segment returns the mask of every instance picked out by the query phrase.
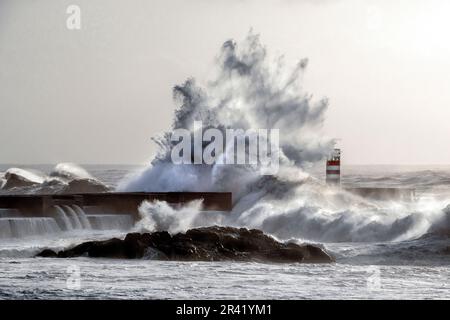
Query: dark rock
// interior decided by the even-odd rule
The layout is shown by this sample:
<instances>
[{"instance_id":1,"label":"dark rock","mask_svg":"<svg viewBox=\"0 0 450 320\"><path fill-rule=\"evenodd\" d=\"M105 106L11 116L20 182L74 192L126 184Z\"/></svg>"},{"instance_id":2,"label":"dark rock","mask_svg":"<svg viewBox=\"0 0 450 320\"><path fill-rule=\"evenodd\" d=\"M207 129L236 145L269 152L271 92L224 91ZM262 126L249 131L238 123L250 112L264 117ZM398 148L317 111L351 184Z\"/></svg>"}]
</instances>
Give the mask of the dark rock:
<instances>
[{"instance_id":1,"label":"dark rock","mask_svg":"<svg viewBox=\"0 0 450 320\"><path fill-rule=\"evenodd\" d=\"M61 251L57 253L51 253L46 250L37 255L43 257L59 257L64 258L80 256L133 259L146 257L150 257L154 259L188 261L221 261L225 260L244 261L279 262L328 263L335 261L329 254L320 247L310 244L300 245L293 243L282 243L258 230L249 230L244 228L222 227L215 226L188 230L185 234L179 233L172 236L168 232L141 233L130 233L122 240L114 238L106 241L92 241L81 244L70 249Z\"/></svg>"},{"instance_id":2,"label":"dark rock","mask_svg":"<svg viewBox=\"0 0 450 320\"><path fill-rule=\"evenodd\" d=\"M7 171L4 177L6 181L5 182L2 188L2 189L7 190L9 190L15 188L19 188L30 187L34 186L39 185L39 183L28 179L16 173Z\"/></svg>"},{"instance_id":3,"label":"dark rock","mask_svg":"<svg viewBox=\"0 0 450 320\"><path fill-rule=\"evenodd\" d=\"M109 188L105 185L99 181L94 179L76 179L71 181L62 189L60 193L66 194L81 193L91 193L108 192Z\"/></svg>"},{"instance_id":4,"label":"dark rock","mask_svg":"<svg viewBox=\"0 0 450 320\"><path fill-rule=\"evenodd\" d=\"M46 258L53 257L51 258L56 257L58 256L56 252L50 249L45 249L36 256L38 257L44 257Z\"/></svg>"}]
</instances>

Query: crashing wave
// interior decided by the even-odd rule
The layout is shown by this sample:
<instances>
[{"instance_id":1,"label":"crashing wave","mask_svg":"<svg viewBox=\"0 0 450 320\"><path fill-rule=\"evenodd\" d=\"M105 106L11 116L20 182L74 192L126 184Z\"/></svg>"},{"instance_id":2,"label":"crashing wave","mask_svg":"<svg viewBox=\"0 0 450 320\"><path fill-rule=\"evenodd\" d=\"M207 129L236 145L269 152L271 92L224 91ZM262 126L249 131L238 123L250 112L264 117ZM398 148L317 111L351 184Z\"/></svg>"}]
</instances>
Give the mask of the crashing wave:
<instances>
[{"instance_id":1,"label":"crashing wave","mask_svg":"<svg viewBox=\"0 0 450 320\"><path fill-rule=\"evenodd\" d=\"M285 239L294 238L330 242L402 241L422 236L442 224L443 209L449 202L445 200L421 199L413 203L366 200L337 188L330 187L305 173L304 168L324 158L333 146L333 141L321 135L320 130L323 124L327 103L326 98L314 104L309 94L302 91L301 76L306 67L306 59L288 71L282 58L271 61L264 46L259 41L258 35L250 34L241 45L231 41L224 42L219 57L218 75L202 89L192 78L174 88L174 95L181 105L176 111L172 129L186 128L193 134L193 121L202 121L207 127L243 129L256 128L280 128L280 171L272 176L262 176L251 166L239 165L173 165L170 157L173 146L168 132L156 141L162 149L150 166L145 170L119 184L118 190L125 191L233 191L234 208L231 212L206 216L191 206L181 210L159 203L145 204L140 209L143 221L157 229L161 226L177 230L213 224L258 228L279 238Z\"/></svg>"},{"instance_id":2,"label":"crashing wave","mask_svg":"<svg viewBox=\"0 0 450 320\"><path fill-rule=\"evenodd\" d=\"M34 171L17 168L10 168L4 173L3 178L4 182L2 184L2 189L6 190L10 190L16 188L23 188L35 186L43 183L45 179L42 175Z\"/></svg>"},{"instance_id":3,"label":"crashing wave","mask_svg":"<svg viewBox=\"0 0 450 320\"><path fill-rule=\"evenodd\" d=\"M109 190L109 187L93 177L85 170L77 165L64 163L65 164L58 164L49 175L33 170L29 170L17 168L10 168L4 173L2 179L5 181L1 184L0 193L17 194L29 194L60 193L64 194L69 193L78 193L105 192Z\"/></svg>"},{"instance_id":4,"label":"crashing wave","mask_svg":"<svg viewBox=\"0 0 450 320\"><path fill-rule=\"evenodd\" d=\"M50 177L54 177L62 179L68 181L82 179L94 179L89 172L88 172L83 168L75 164L71 163L61 163L56 165L49 175Z\"/></svg>"},{"instance_id":5,"label":"crashing wave","mask_svg":"<svg viewBox=\"0 0 450 320\"><path fill-rule=\"evenodd\" d=\"M227 41L222 46L217 77L204 88L197 85L193 78L174 88L174 96L181 104L175 113L172 129L186 129L193 132L195 121L202 121L204 128L214 127L222 131L229 129L253 129L260 128L280 130L279 150L280 160L285 167L302 168L324 158L332 150L333 140L322 136L320 132L323 124L325 111L328 104L326 99L315 102L310 95L301 90L301 77L307 65L306 60L302 60L292 69L287 69L282 58L270 59L258 36L250 33L241 47L232 41ZM248 165L174 165L171 161L171 153L175 143L170 140L170 132L155 140L160 145L161 151L153 161L151 167L139 175L122 182L117 189L122 190L157 191L191 191L210 190L214 191L233 190L234 194L239 194L247 184L255 182L261 178L259 171ZM233 151L225 145L225 154ZM300 169L297 174L303 175Z\"/></svg>"}]
</instances>

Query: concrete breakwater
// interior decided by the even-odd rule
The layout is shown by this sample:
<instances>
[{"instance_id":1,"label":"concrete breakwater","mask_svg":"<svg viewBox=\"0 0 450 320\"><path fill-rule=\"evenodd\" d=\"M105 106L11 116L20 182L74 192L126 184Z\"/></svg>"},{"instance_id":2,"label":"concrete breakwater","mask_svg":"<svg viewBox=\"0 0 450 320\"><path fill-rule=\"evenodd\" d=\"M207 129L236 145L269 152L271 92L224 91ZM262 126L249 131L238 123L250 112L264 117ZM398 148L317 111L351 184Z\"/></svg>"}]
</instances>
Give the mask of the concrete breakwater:
<instances>
[{"instance_id":1,"label":"concrete breakwater","mask_svg":"<svg viewBox=\"0 0 450 320\"><path fill-rule=\"evenodd\" d=\"M165 201L173 205L181 205L194 200L203 200L203 208L207 210L230 211L232 206L232 198L231 193L201 192L178 192L156 193L135 192L129 193L107 192L103 193L67 194L35 195L0 195L0 208L5 209L16 209L23 216L30 217L35 216L39 217L52 216L56 206L70 206L75 205L81 207L96 207L100 210L113 214L127 214L136 215L140 204L144 201L152 201L156 200Z\"/></svg>"}]
</instances>

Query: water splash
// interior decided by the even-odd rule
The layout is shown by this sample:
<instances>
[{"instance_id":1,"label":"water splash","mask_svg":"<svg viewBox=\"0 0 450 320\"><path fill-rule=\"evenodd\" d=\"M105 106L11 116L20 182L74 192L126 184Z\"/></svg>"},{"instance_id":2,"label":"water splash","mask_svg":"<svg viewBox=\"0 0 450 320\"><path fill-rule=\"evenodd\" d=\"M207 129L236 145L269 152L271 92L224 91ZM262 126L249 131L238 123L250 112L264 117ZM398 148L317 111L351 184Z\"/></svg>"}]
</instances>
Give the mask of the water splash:
<instances>
[{"instance_id":1,"label":"water splash","mask_svg":"<svg viewBox=\"0 0 450 320\"><path fill-rule=\"evenodd\" d=\"M70 230L74 229L71 220L66 213L62 207L58 205L54 206L54 209L55 207L58 222L63 230Z\"/></svg>"},{"instance_id":2,"label":"water splash","mask_svg":"<svg viewBox=\"0 0 450 320\"><path fill-rule=\"evenodd\" d=\"M20 238L40 235L47 235L56 233L61 231L54 218L46 217L44 218L0 218L0 238L4 239L9 238Z\"/></svg>"},{"instance_id":3,"label":"water splash","mask_svg":"<svg viewBox=\"0 0 450 320\"><path fill-rule=\"evenodd\" d=\"M68 163L57 164L48 175L42 172L36 170L16 168L10 168L4 173L0 173L0 193L7 194L33 194L64 193L99 192L109 191L109 187L102 183L91 175L84 169L77 165Z\"/></svg>"},{"instance_id":4,"label":"water splash","mask_svg":"<svg viewBox=\"0 0 450 320\"><path fill-rule=\"evenodd\" d=\"M171 206L166 201L143 202L139 208L140 219L136 226L137 229L143 231L167 231L173 233L184 231L192 227L195 219L197 217L202 206L202 201L198 200L197 201L193 201L177 209Z\"/></svg>"},{"instance_id":5,"label":"water splash","mask_svg":"<svg viewBox=\"0 0 450 320\"><path fill-rule=\"evenodd\" d=\"M174 87L174 96L181 106L176 110L172 129L188 129L193 133L195 121L202 121L204 128L214 127L223 131L227 129L280 129L280 160L285 167L301 168L324 158L333 147L333 141L320 133L328 103L326 99L315 102L310 95L301 89L301 76L308 62L304 59L291 68L287 67L281 57L270 59L264 46L260 43L258 35L250 33L243 43L239 45L232 41L226 41L223 45L218 59L217 76L204 87L197 85L194 79L189 79L184 83ZM224 191L233 190L235 198L242 193L246 193L245 189L248 184L258 181L261 177L258 171L250 166L224 165L219 164L207 165L173 165L170 155L175 142L170 141L170 132L154 140L160 145L160 152L149 167L138 175L119 184L118 191ZM225 146L225 152L231 150Z\"/></svg>"},{"instance_id":6,"label":"water splash","mask_svg":"<svg viewBox=\"0 0 450 320\"><path fill-rule=\"evenodd\" d=\"M64 204L63 208L70 218L75 229L82 229L83 227L83 226L79 217L77 214L77 213L71 206L65 205Z\"/></svg>"},{"instance_id":7,"label":"water splash","mask_svg":"<svg viewBox=\"0 0 450 320\"><path fill-rule=\"evenodd\" d=\"M282 58L270 59L266 49L260 42L257 35L250 33L243 43L228 41L223 44L218 59L217 76L204 87L200 87L193 78L174 88L174 97L181 104L175 113L172 129L184 128L193 132L193 121L202 121L205 127L228 128L280 128L280 171L274 176L260 176L251 166L221 165L173 165L170 159L173 144L168 133L154 140L160 145L160 152L149 167L135 176L119 183L118 191L233 191L234 208L230 213L218 214L205 220L205 224L220 224L259 228L282 239L295 238L332 242L355 241L399 241L420 236L428 232L443 221L444 208L449 202L423 199L415 203L372 201L363 199L339 189L329 187L304 172L305 167L323 159L333 147L333 140L322 136L321 131L328 103L326 99L314 102L311 95L304 92L301 85L302 75L307 65L307 60L302 60L291 69L287 68ZM140 211L144 218L141 222L154 229L164 229L178 231L197 225L201 214L196 206L191 204L183 208L175 209L161 202L143 204Z\"/></svg>"},{"instance_id":8,"label":"water splash","mask_svg":"<svg viewBox=\"0 0 450 320\"><path fill-rule=\"evenodd\" d=\"M75 211L84 229L91 229L92 227L87 217L85 212L80 206L76 205L72 205L73 210Z\"/></svg>"}]
</instances>

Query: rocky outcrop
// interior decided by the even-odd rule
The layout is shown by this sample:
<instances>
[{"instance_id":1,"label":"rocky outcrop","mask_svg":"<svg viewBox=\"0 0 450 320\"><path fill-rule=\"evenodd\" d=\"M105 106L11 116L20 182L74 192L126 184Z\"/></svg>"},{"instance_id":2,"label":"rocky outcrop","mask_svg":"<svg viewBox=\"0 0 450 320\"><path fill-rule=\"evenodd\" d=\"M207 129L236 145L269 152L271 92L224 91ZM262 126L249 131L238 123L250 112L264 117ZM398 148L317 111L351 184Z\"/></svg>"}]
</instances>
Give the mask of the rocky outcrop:
<instances>
[{"instance_id":1,"label":"rocky outcrop","mask_svg":"<svg viewBox=\"0 0 450 320\"><path fill-rule=\"evenodd\" d=\"M18 168L10 168L3 174L0 173L0 189L3 194L73 194L84 193L102 193L110 191L110 188L95 178L91 176L83 169L71 164L59 164L49 175L33 170L29 170Z\"/></svg>"},{"instance_id":2,"label":"rocky outcrop","mask_svg":"<svg viewBox=\"0 0 450 320\"><path fill-rule=\"evenodd\" d=\"M179 233L172 236L168 232L140 233L129 233L124 240L115 238L104 241L92 241L83 243L70 249L57 252L47 249L38 254L39 257L52 257L67 258L80 256L129 259L148 258L160 260L199 261L223 261L227 260L240 261L283 262L318 263L329 263L335 261L326 251L317 246L308 244L300 245L292 243L282 243L258 230L249 230L244 228L222 227L215 226L188 230L186 233Z\"/></svg>"},{"instance_id":3,"label":"rocky outcrop","mask_svg":"<svg viewBox=\"0 0 450 320\"><path fill-rule=\"evenodd\" d=\"M76 179L69 182L59 193L65 194L84 193L97 193L108 192L109 188L105 185L99 181L95 179Z\"/></svg>"},{"instance_id":4,"label":"rocky outcrop","mask_svg":"<svg viewBox=\"0 0 450 320\"><path fill-rule=\"evenodd\" d=\"M10 190L16 188L32 187L33 186L39 185L39 183L31 180L21 175L14 172L8 172L10 171L6 172L4 177L5 181L2 187L2 189L6 190Z\"/></svg>"}]
</instances>

